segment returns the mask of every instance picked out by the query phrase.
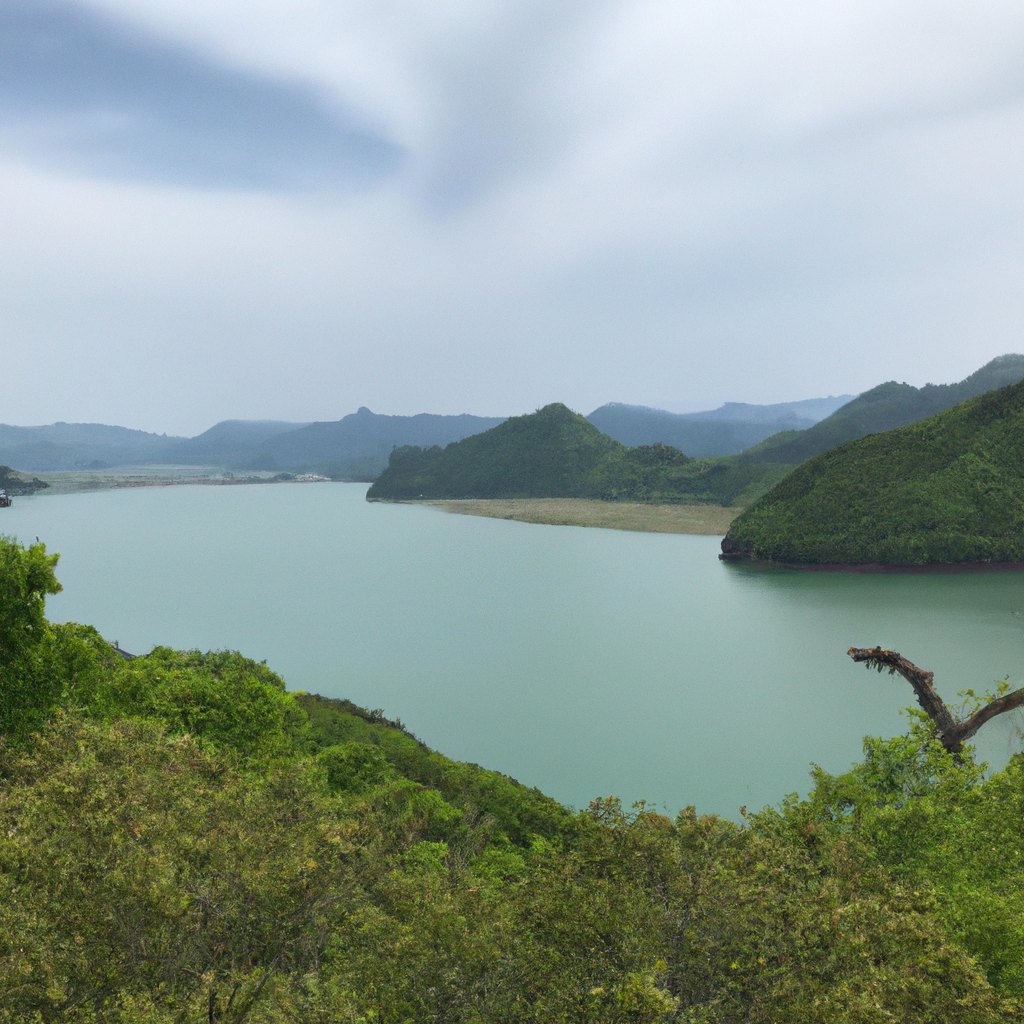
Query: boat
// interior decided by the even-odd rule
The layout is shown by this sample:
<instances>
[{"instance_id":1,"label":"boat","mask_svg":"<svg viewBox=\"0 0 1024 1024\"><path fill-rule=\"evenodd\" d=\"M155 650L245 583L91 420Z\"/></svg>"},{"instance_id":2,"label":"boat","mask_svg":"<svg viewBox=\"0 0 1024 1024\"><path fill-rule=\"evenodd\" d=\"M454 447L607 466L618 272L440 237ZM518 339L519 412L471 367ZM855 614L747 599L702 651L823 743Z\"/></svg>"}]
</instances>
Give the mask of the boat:
<instances>
[{"instance_id":1,"label":"boat","mask_svg":"<svg viewBox=\"0 0 1024 1024\"><path fill-rule=\"evenodd\" d=\"M13 503L12 499L4 489L0 489L0 508L7 507L11 507Z\"/></svg>"}]
</instances>

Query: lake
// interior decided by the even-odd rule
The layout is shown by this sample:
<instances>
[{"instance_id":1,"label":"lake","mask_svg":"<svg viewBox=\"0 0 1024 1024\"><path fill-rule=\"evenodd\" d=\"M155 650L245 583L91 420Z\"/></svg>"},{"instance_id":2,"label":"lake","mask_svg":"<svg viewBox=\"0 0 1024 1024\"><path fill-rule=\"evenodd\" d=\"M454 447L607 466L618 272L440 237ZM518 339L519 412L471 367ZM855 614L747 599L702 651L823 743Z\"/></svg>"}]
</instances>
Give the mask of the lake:
<instances>
[{"instance_id":1,"label":"lake","mask_svg":"<svg viewBox=\"0 0 1024 1024\"><path fill-rule=\"evenodd\" d=\"M279 484L270 486L183 486L20 498L0 515L0 530L28 543L37 536L62 555L57 573L66 590L47 602L50 619L85 621L136 654L163 643L178 648L237 649L277 670L292 688L347 698L400 719L427 744L452 757L497 769L578 808L599 796L645 799L672 812L689 804L736 818L739 805L759 808L793 791L807 792L810 761L837 772L859 757L863 734L892 735L906 730L899 711L913 700L908 683L855 666L846 656L848 646L887 645L936 674L936 686L948 701L968 685L982 690L1007 675L1018 686L1024 673L1024 574L998 572L901 575L808 573L719 563L717 538L544 526L449 514L418 506L367 504L360 484ZM997 720L980 733L981 754L998 766L1018 747L1015 723Z\"/></svg>"}]
</instances>

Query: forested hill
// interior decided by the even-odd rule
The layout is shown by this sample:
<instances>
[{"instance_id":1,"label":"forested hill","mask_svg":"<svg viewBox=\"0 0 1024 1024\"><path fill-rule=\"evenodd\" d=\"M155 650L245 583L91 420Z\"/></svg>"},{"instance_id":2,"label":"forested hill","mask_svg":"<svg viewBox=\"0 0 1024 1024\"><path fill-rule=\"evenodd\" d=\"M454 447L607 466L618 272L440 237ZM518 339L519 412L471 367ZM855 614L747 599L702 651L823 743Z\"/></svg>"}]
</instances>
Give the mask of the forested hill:
<instances>
[{"instance_id":1,"label":"forested hill","mask_svg":"<svg viewBox=\"0 0 1024 1024\"><path fill-rule=\"evenodd\" d=\"M661 444L628 448L558 402L531 414L512 418L492 429L443 448L402 447L392 452L388 467L368 491L367 500L393 500L457 498L579 497L634 501L733 504L742 501L753 478L762 493L763 466L737 466L718 460L692 459L676 449Z\"/></svg>"},{"instance_id":2,"label":"forested hill","mask_svg":"<svg viewBox=\"0 0 1024 1024\"><path fill-rule=\"evenodd\" d=\"M989 391L1016 383L1024 378L1024 355L1006 354L992 360L959 383L944 385L927 384L920 388L892 381L881 384L863 393L818 423L803 430L782 432L745 451L741 457L746 461L798 464L845 441L911 424Z\"/></svg>"},{"instance_id":3,"label":"forested hill","mask_svg":"<svg viewBox=\"0 0 1024 1024\"><path fill-rule=\"evenodd\" d=\"M844 443L804 463L736 518L723 542L723 557L815 564L887 564L1024 563L1024 381L982 396L909 426Z\"/></svg>"},{"instance_id":4,"label":"forested hill","mask_svg":"<svg viewBox=\"0 0 1024 1024\"><path fill-rule=\"evenodd\" d=\"M532 414L511 418L490 430L442 448L403 447L391 453L389 465L367 493L369 499L533 497L616 497L626 493L634 495L650 482L646 470L653 469L658 483L664 484L666 474L690 461L684 454L668 447L660 449L660 466L647 467L623 445L599 431L583 417L556 402Z\"/></svg>"}]
</instances>

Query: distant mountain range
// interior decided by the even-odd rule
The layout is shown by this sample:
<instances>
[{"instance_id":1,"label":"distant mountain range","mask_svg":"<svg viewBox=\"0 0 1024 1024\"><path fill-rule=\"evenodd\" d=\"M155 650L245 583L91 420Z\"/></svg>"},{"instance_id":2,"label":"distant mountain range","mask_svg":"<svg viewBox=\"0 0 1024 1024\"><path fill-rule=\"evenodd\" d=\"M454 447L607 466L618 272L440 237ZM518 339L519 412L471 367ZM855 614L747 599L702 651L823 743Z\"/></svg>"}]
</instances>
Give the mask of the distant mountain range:
<instances>
[{"instance_id":1,"label":"distant mountain range","mask_svg":"<svg viewBox=\"0 0 1024 1024\"><path fill-rule=\"evenodd\" d=\"M135 465L210 465L233 471L317 472L335 479L373 480L385 469L393 448L446 446L504 423L504 417L422 415L394 416L376 414L364 407L337 421L308 423L226 420L193 438L171 437L114 426L60 423L38 427L0 426L0 463L28 473ZM728 469L728 476L747 482L738 490L730 483L726 493L749 495L759 473L765 485L779 477L779 467L792 467L841 442L911 423L982 393L1024 379L1024 355L1007 355L996 358L958 384L914 387L889 381L852 399L847 395L768 405L727 403L714 410L681 414L612 402L593 411L586 419L604 434L628 447L668 445L695 459L736 458L750 466L763 465L769 468Z\"/></svg>"},{"instance_id":2,"label":"distant mountain range","mask_svg":"<svg viewBox=\"0 0 1024 1024\"><path fill-rule=\"evenodd\" d=\"M211 465L235 471L254 470L314 471L338 479L373 479L385 466L394 446L447 444L498 425L504 417L448 416L425 414L413 416L379 416L364 407L336 422L296 423L277 421L224 421L194 438L171 437L111 426L61 423L40 427L15 427L0 425L0 463L24 472L42 472L133 465Z\"/></svg>"},{"instance_id":3,"label":"distant mountain range","mask_svg":"<svg viewBox=\"0 0 1024 1024\"><path fill-rule=\"evenodd\" d=\"M769 405L754 405L743 403L726 403L717 409L703 412L679 414L648 407L609 403L591 412L586 418L605 433L629 447L662 443L678 448L693 457L712 457L739 453L781 431L802 430L810 427L851 400L852 394L835 397Z\"/></svg>"}]
</instances>

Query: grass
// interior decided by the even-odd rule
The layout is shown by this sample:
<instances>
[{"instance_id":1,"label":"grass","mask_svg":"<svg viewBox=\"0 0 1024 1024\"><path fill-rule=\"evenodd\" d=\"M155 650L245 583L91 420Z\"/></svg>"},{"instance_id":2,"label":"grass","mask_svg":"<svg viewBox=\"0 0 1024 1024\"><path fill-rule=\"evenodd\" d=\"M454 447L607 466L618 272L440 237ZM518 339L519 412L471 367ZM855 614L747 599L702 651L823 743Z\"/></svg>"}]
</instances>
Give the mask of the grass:
<instances>
[{"instance_id":1,"label":"grass","mask_svg":"<svg viewBox=\"0 0 1024 1024\"><path fill-rule=\"evenodd\" d=\"M645 504L573 498L518 498L514 499L482 499L428 500L409 503L426 505L452 513L481 516L547 525L563 525L659 533L723 536L741 509L710 505Z\"/></svg>"}]
</instances>

